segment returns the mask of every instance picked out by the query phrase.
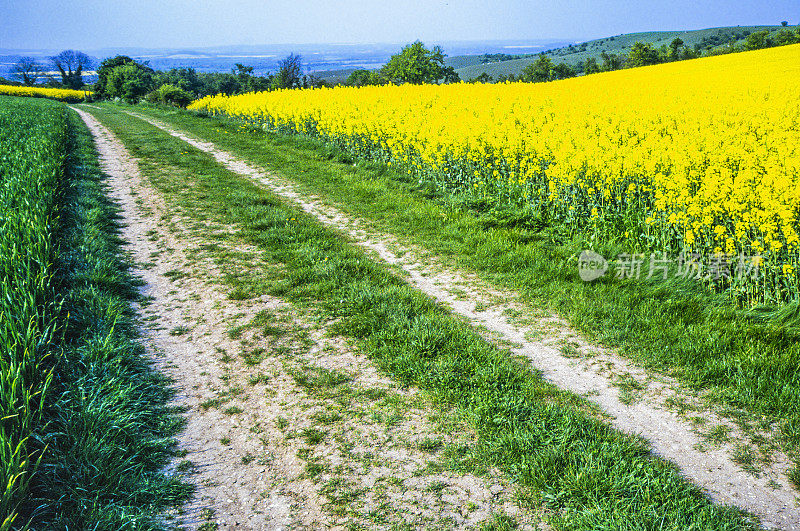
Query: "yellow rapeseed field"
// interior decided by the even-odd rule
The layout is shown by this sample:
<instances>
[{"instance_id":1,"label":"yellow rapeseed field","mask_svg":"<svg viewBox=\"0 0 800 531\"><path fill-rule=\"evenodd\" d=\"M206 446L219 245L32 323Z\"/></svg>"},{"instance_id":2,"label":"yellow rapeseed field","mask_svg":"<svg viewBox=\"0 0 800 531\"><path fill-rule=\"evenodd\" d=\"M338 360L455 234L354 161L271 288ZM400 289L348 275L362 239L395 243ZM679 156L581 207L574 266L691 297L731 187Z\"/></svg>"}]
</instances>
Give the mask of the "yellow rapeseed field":
<instances>
[{"instance_id":1,"label":"yellow rapeseed field","mask_svg":"<svg viewBox=\"0 0 800 531\"><path fill-rule=\"evenodd\" d=\"M0 95L4 95L26 97L42 97L54 99L62 101L77 101L82 100L93 92L86 91L67 89L22 86L0 85Z\"/></svg>"},{"instance_id":2,"label":"yellow rapeseed field","mask_svg":"<svg viewBox=\"0 0 800 531\"><path fill-rule=\"evenodd\" d=\"M268 128L319 135L358 154L381 159L452 190L488 197L542 212L584 231L594 241L619 242L632 251L694 252L704 256L763 256L760 278L735 287L750 302L798 297L800 186L800 44L782 47L588 76L550 83L463 84L293 90L202 98L189 108L233 116Z\"/></svg>"}]
</instances>

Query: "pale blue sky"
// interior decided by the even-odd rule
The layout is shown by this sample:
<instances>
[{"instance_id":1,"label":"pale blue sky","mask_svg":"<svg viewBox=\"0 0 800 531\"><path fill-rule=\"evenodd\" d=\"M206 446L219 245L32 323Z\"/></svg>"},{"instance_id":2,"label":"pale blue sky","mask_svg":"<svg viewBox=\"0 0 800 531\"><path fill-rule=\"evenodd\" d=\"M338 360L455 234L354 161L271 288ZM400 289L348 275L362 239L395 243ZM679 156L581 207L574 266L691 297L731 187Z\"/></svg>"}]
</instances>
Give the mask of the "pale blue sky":
<instances>
[{"instance_id":1,"label":"pale blue sky","mask_svg":"<svg viewBox=\"0 0 800 531\"><path fill-rule=\"evenodd\" d=\"M418 39L429 42L500 39L585 39L639 31L692 29L731 25L777 24L784 19L793 25L800 23L800 0L745 1L699 0L653 0L541 1L497 0L490 2L471 0L409 0L392 2L293 0L289 1L221 0L0 0L0 48L89 48L131 46L154 47L198 47L230 44L408 42Z\"/></svg>"}]
</instances>

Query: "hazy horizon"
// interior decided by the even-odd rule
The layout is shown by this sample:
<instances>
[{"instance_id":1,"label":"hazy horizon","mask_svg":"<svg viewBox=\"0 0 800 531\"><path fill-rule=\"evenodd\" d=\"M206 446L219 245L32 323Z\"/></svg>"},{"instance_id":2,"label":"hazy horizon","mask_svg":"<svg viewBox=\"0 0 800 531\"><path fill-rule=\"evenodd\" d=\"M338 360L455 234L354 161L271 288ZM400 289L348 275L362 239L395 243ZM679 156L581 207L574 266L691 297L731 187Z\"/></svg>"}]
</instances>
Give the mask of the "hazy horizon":
<instances>
[{"instance_id":1,"label":"hazy horizon","mask_svg":"<svg viewBox=\"0 0 800 531\"><path fill-rule=\"evenodd\" d=\"M411 0L402 4L363 3L356 0L345 0L335 4L306 0L285 1L264 3L256 0L207 0L200 2L185 0L141 0L135 4L88 0L66 3L54 0L42 0L35 2L7 2L0 8L4 21L0 30L0 49L26 50L71 48L97 50L108 48L190 49L247 46L366 44L400 44L419 39L429 43L483 41L579 41L641 31L690 30L724 26L775 25L786 19L792 26L800 22L800 0L777 0L733 5L721 0L701 2L682 0L668 3L653 0L631 1L598 0L590 2L570 0L556 4L539 1L499 0L490 7L474 0L460 2Z\"/></svg>"}]
</instances>

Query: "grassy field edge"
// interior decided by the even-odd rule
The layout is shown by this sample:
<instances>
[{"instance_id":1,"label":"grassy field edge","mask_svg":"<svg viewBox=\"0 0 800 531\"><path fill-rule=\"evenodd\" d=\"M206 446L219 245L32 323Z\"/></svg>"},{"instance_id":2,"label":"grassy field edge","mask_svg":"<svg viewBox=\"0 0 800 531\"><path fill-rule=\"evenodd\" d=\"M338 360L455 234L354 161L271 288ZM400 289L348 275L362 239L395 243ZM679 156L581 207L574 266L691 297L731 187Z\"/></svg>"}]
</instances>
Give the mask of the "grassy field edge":
<instances>
[{"instance_id":1,"label":"grassy field edge","mask_svg":"<svg viewBox=\"0 0 800 531\"><path fill-rule=\"evenodd\" d=\"M53 282L60 306L52 348L55 352L52 382L45 400L42 419L33 437L39 447L44 448L39 468L31 480L29 493L20 508L20 521L31 521L33 528L118 529L154 529L163 527L158 513L185 500L192 489L178 477L164 475L163 468L174 455L175 442L171 438L182 425L182 420L168 404L171 394L168 383L151 368L140 343L131 304L138 296L135 279L130 276L117 234L119 220L116 206L107 199L97 153L87 129L76 115L69 111L67 152L60 195L60 211L54 238Z\"/></svg>"}]
</instances>

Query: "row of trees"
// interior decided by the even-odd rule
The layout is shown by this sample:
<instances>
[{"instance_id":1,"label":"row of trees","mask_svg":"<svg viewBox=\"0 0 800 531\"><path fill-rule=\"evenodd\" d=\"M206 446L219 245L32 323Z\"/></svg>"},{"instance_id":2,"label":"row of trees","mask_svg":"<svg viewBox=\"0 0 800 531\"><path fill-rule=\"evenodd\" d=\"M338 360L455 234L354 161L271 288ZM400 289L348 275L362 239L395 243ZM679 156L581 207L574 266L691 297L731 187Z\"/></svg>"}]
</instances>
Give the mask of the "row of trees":
<instances>
[{"instance_id":1,"label":"row of trees","mask_svg":"<svg viewBox=\"0 0 800 531\"><path fill-rule=\"evenodd\" d=\"M276 73L262 76L255 76L252 67L237 63L231 73L197 73L193 68L178 68L164 72L156 71L145 62L139 62L128 56L120 55L105 59L97 66L97 81L92 88L95 99L119 98L129 102L135 102L141 99L184 106L195 97L219 93L234 94L255 91L317 87L327 85L324 81L312 74L304 74L301 56L293 53L277 63ZM350 77L347 83L356 86L385 84L458 82L459 78L453 67L444 65L445 54L437 45L430 51L418 40L391 57L380 71L357 70ZM50 77L47 84L79 89L84 88L82 75L94 66L92 61L85 53L67 50L50 58L53 67L61 73L61 83ZM32 58L25 57L20 59L13 69L14 77L27 85L37 84L45 68Z\"/></svg>"},{"instance_id":2,"label":"row of trees","mask_svg":"<svg viewBox=\"0 0 800 531\"><path fill-rule=\"evenodd\" d=\"M618 70L628 67L635 67L644 66L699 57L700 54L693 49L686 46L682 39L676 37L670 45L656 49L650 43L635 42L628 55L602 52L599 58L592 57L573 66L563 62L557 64L547 55L543 53L534 62L527 65L517 77L512 74L500 77L497 81L501 82L505 81L542 82L571 78L583 74L590 74ZM495 82L493 78L484 72L482 75L470 80L470 82Z\"/></svg>"},{"instance_id":3,"label":"row of trees","mask_svg":"<svg viewBox=\"0 0 800 531\"><path fill-rule=\"evenodd\" d=\"M84 71L90 69L93 65L91 58L82 52L71 50L65 50L57 55L49 57L48 60L53 70L58 71L61 77L60 83L46 72L45 66L32 57L22 57L12 68L12 75L26 85L36 84L41 77L46 77L49 85L57 85L73 89L80 89L84 86L82 76Z\"/></svg>"},{"instance_id":4,"label":"row of trees","mask_svg":"<svg viewBox=\"0 0 800 531\"><path fill-rule=\"evenodd\" d=\"M303 74L302 59L299 55L291 54L279 62L275 75L255 76L252 67L237 63L231 73L198 73L192 68L173 69L165 72L156 71L145 62L139 62L128 56L120 55L103 60L97 67L97 81L92 87L86 87L82 76L95 66L90 57L81 51L66 50L48 59L52 68L60 73L61 81L45 71L47 67L32 57L21 57L12 68L12 77L25 85L35 85L44 77L45 85L76 89L90 88L97 99L118 98L134 103L145 97L151 101L184 106L195 97L219 93L233 94L254 91L320 86L323 82L315 76Z\"/></svg>"},{"instance_id":5,"label":"row of trees","mask_svg":"<svg viewBox=\"0 0 800 531\"><path fill-rule=\"evenodd\" d=\"M486 83L510 81L541 82L568 78L583 74L591 74L628 68L645 66L696 58L702 55L702 46L689 47L681 38L675 38L670 44L655 48L651 43L635 42L627 55L602 52L599 58L591 58L578 63L574 67L564 63L555 64L549 56L541 53L536 61L527 65L517 77L512 74L501 76L495 80L485 72L468 81ZM731 53L800 43L800 26L790 31L784 22L784 28L774 34L768 30L733 35L735 39L725 46L709 49L708 55ZM738 45L734 43L739 37L744 38L744 42Z\"/></svg>"}]
</instances>

